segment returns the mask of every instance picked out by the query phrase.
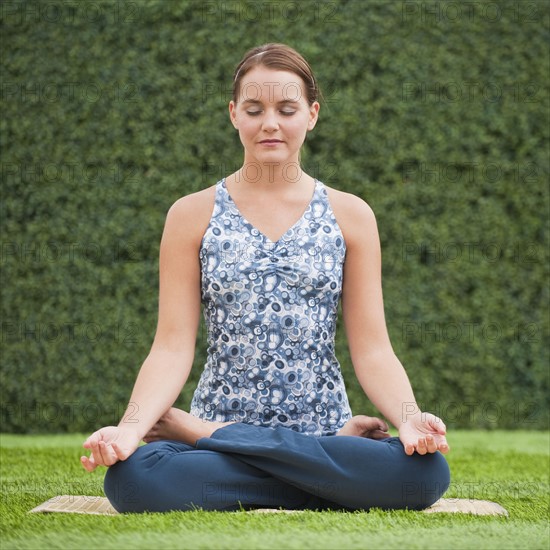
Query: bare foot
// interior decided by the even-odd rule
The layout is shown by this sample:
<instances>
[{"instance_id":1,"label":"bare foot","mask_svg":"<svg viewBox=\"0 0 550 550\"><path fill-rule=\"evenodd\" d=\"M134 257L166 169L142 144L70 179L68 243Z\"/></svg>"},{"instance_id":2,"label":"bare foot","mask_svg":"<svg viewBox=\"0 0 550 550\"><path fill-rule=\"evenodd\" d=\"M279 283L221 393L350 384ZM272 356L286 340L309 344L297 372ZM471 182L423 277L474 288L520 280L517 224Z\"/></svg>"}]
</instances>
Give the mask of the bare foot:
<instances>
[{"instance_id":1,"label":"bare foot","mask_svg":"<svg viewBox=\"0 0 550 550\"><path fill-rule=\"evenodd\" d=\"M388 428L387 424L379 418L362 415L355 415L335 434L338 436L344 435L349 436L357 436L375 439L382 439L391 437L389 433L387 432Z\"/></svg>"},{"instance_id":2,"label":"bare foot","mask_svg":"<svg viewBox=\"0 0 550 550\"><path fill-rule=\"evenodd\" d=\"M173 440L180 441L195 446L197 440L203 437L210 437L214 431L224 426L235 423L233 422L216 422L206 421L194 416L187 412L176 408L170 408L157 422L146 435L143 439L146 443L161 440Z\"/></svg>"}]
</instances>

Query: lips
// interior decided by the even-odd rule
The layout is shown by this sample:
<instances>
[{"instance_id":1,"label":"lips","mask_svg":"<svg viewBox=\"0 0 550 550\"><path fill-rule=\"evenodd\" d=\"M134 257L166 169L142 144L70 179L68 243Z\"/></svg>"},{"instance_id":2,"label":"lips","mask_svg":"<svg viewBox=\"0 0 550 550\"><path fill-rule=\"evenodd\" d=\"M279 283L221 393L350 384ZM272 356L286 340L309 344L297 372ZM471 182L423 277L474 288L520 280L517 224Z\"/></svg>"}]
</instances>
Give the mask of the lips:
<instances>
[{"instance_id":1,"label":"lips","mask_svg":"<svg viewBox=\"0 0 550 550\"><path fill-rule=\"evenodd\" d=\"M264 140L259 143L282 143L282 141L280 140L275 140L272 139L268 140Z\"/></svg>"}]
</instances>

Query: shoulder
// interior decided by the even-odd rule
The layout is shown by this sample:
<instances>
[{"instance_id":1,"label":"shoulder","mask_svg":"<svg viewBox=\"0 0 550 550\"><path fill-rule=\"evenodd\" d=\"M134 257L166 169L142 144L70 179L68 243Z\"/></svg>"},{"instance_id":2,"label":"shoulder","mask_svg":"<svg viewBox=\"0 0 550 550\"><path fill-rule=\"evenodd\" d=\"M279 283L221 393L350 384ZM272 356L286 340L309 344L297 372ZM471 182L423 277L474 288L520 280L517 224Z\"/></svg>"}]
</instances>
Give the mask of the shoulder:
<instances>
[{"instance_id":1,"label":"shoulder","mask_svg":"<svg viewBox=\"0 0 550 550\"><path fill-rule=\"evenodd\" d=\"M347 244L353 244L360 239L364 240L368 234L377 239L378 235L376 219L374 212L368 203L364 200L356 195L346 192L341 191L325 185L330 204L337 222L341 229Z\"/></svg>"},{"instance_id":2,"label":"shoulder","mask_svg":"<svg viewBox=\"0 0 550 550\"><path fill-rule=\"evenodd\" d=\"M169 209L166 218L166 231L179 234L191 239L200 241L209 223L214 208L216 189L216 184L205 189L182 197L174 202Z\"/></svg>"},{"instance_id":3,"label":"shoulder","mask_svg":"<svg viewBox=\"0 0 550 550\"><path fill-rule=\"evenodd\" d=\"M199 217L207 213L211 214L214 204L216 189L216 185L213 185L205 189L182 197L173 203L168 211L168 215L174 217L186 217L198 214Z\"/></svg>"}]
</instances>

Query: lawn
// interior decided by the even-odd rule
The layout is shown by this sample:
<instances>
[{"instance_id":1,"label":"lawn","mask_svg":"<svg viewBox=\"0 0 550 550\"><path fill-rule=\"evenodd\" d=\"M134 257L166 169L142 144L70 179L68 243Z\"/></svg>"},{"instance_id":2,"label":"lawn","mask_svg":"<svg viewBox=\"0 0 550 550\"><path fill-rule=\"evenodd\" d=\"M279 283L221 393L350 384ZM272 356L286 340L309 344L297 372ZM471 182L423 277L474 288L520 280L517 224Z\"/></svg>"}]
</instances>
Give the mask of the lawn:
<instances>
[{"instance_id":1,"label":"lawn","mask_svg":"<svg viewBox=\"0 0 550 550\"><path fill-rule=\"evenodd\" d=\"M309 511L296 514L251 514L243 512L194 512L116 516L90 516L59 514L27 514L28 510L51 497L60 494L102 495L103 470L88 474L78 463L84 435L35 436L2 435L0 439L1 455L1 549L83 548L120 549L158 548L251 549L262 548L277 549L414 548L507 549L511 548L548 549L550 544L548 521L550 432L458 431L448 434L452 450L448 457L452 475L452 485L445 497L486 499L500 502L509 512L509 517L491 517L399 511L387 512L376 510L350 513Z\"/></svg>"}]
</instances>

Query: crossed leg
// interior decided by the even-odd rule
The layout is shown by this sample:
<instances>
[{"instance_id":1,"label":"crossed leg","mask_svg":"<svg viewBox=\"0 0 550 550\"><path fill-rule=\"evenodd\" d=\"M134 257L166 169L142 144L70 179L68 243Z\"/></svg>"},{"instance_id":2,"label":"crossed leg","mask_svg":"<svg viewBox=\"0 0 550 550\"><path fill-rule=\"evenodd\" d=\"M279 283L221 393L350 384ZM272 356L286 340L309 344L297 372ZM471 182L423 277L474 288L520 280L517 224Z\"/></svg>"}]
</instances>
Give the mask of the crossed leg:
<instances>
[{"instance_id":1,"label":"crossed leg","mask_svg":"<svg viewBox=\"0 0 550 550\"><path fill-rule=\"evenodd\" d=\"M140 448L128 459L108 468L105 480L105 492L115 508L122 512L185 510L200 508L207 510L236 510L241 508L280 507L291 509L368 509L372 507L387 509L423 509L439 499L449 486L450 478L447 462L439 452L426 455L406 455L399 439L389 437L379 440L350 435L317 437L298 433L283 427L271 428L239 423L225 423L216 426L208 436L200 437L193 444L167 440L153 441L155 434L148 434L150 443ZM174 438L179 435L176 421L171 433Z\"/></svg>"}]
</instances>

